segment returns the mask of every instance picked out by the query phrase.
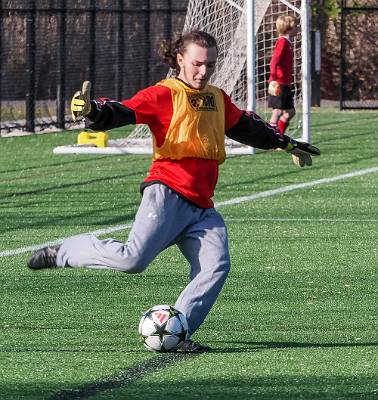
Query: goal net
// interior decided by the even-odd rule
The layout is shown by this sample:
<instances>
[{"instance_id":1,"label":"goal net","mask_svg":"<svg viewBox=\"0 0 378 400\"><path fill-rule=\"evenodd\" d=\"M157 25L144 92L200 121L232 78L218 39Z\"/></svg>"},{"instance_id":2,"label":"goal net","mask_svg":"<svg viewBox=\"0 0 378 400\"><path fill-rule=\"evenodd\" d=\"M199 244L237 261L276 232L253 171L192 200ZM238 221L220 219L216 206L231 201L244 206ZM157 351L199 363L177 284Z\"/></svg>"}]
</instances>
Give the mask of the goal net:
<instances>
[{"instance_id":1,"label":"goal net","mask_svg":"<svg viewBox=\"0 0 378 400\"><path fill-rule=\"evenodd\" d=\"M211 79L210 83L222 88L239 108L247 110L248 91L252 90L255 98L256 111L260 116L269 121L271 111L267 107L267 95L269 72L269 64L278 35L275 25L276 19L281 15L292 15L296 17L299 24L302 24L301 3L306 0L254 0L255 27L253 48L255 49L254 82L254 89L250 87L247 77L247 26L249 22L247 16L247 1L253 0L189 0L183 32L187 32L193 29L203 30L213 35L217 39L219 54L216 69ZM109 141L108 147L100 148L71 146L71 150L66 147L55 149L55 153L73 152L123 154L148 154L152 152L152 145L151 134L147 126L138 125L127 138ZM297 113L295 119L291 121L289 128L289 136L301 136L302 118L301 108L302 98L302 46L301 34L298 34L293 42L295 58L294 63L294 79L293 92ZM228 154L249 154L253 151L248 147L226 139L226 150ZM174 72L170 71L167 76L172 76Z\"/></svg>"}]
</instances>

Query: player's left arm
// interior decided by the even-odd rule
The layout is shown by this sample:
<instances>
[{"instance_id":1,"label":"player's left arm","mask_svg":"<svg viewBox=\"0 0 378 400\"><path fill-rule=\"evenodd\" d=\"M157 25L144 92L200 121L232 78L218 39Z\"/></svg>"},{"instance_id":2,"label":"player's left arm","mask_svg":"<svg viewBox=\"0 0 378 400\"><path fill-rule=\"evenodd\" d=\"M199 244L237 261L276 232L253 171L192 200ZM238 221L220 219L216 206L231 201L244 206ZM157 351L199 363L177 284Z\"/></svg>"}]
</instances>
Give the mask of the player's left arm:
<instances>
[{"instance_id":1,"label":"player's left arm","mask_svg":"<svg viewBox=\"0 0 378 400\"><path fill-rule=\"evenodd\" d=\"M286 135L280 135L273 127L268 124L256 114L252 112L244 112L236 124L226 131L226 136L234 140L243 144L262 149L275 149L279 148L285 150L293 155L293 162L300 167L312 165L311 155L320 155L320 150L316 147L308 143L298 141Z\"/></svg>"}]
</instances>

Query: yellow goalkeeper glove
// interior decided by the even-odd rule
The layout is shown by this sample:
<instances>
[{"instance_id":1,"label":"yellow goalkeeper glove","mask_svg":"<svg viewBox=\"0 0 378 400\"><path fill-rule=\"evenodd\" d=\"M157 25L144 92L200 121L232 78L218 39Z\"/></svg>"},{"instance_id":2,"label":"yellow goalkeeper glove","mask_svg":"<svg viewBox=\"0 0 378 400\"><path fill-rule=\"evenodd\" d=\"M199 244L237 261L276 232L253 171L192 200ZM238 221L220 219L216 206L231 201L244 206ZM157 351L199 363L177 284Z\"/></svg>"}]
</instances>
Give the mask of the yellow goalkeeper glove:
<instances>
[{"instance_id":1,"label":"yellow goalkeeper glove","mask_svg":"<svg viewBox=\"0 0 378 400\"><path fill-rule=\"evenodd\" d=\"M301 142L291 138L285 150L290 153L291 153L292 157L293 163L299 167L310 166L312 165L312 160L311 155L320 155L320 150L316 147L310 144L305 142Z\"/></svg>"},{"instance_id":2,"label":"yellow goalkeeper glove","mask_svg":"<svg viewBox=\"0 0 378 400\"><path fill-rule=\"evenodd\" d=\"M271 81L269 84L268 90L268 94L272 96L279 96L281 93L281 87L279 83L275 81Z\"/></svg>"},{"instance_id":3,"label":"yellow goalkeeper glove","mask_svg":"<svg viewBox=\"0 0 378 400\"><path fill-rule=\"evenodd\" d=\"M91 81L84 81L82 86L82 90L76 92L72 98L71 103L71 112L72 118L74 122L78 121L90 113L91 109L90 99Z\"/></svg>"}]
</instances>

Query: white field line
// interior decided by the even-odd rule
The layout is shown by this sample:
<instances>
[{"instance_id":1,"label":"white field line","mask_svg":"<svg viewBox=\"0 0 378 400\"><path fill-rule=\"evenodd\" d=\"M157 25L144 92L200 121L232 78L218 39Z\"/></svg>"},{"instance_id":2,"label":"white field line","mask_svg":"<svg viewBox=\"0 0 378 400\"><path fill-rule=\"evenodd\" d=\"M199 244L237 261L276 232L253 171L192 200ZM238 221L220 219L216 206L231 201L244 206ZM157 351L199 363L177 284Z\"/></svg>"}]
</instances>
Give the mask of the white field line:
<instances>
[{"instance_id":1,"label":"white field line","mask_svg":"<svg viewBox=\"0 0 378 400\"><path fill-rule=\"evenodd\" d=\"M299 189L303 189L312 187L337 181L355 177L365 175L371 173L378 172L378 167L373 167L361 170L360 170L345 174L339 175L333 177L325 178L313 181L290 185L283 187L271 190L260 192L247 196L239 197L218 203L216 205L217 208L221 206L232 205L267 197L288 192Z\"/></svg>"},{"instance_id":2,"label":"white field line","mask_svg":"<svg viewBox=\"0 0 378 400\"><path fill-rule=\"evenodd\" d=\"M304 189L341 180L352 178L378 172L378 167L366 168L368 169L359 170L349 173L339 175L332 177L296 184L286 186L266 191L260 192L247 196L239 197L214 204L217 209L228 205L233 205L258 199L272 196L300 189ZM61 243L67 238L61 238L56 240L21 248L8 250L0 252L0 257L11 256L33 251L51 245L56 245ZM89 232L88 233L99 235L115 232L130 228L132 226L132 222L125 224Z\"/></svg>"}]
</instances>

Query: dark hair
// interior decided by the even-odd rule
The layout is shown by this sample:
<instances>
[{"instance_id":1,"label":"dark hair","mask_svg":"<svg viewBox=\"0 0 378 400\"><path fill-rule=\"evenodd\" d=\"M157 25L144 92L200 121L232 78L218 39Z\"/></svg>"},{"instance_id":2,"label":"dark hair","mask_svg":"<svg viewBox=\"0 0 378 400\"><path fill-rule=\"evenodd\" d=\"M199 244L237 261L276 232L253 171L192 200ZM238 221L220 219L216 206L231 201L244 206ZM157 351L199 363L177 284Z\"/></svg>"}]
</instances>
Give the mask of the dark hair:
<instances>
[{"instance_id":1,"label":"dark hair","mask_svg":"<svg viewBox=\"0 0 378 400\"><path fill-rule=\"evenodd\" d=\"M200 46L200 47L209 48L215 47L218 50L216 39L211 35L206 32L198 30L194 30L184 34L178 34L174 39L170 40L163 41L161 46L159 52L163 60L167 64L178 73L180 69L177 63L177 54L183 55L185 52L187 47L190 43L194 43Z\"/></svg>"}]
</instances>

